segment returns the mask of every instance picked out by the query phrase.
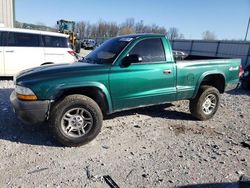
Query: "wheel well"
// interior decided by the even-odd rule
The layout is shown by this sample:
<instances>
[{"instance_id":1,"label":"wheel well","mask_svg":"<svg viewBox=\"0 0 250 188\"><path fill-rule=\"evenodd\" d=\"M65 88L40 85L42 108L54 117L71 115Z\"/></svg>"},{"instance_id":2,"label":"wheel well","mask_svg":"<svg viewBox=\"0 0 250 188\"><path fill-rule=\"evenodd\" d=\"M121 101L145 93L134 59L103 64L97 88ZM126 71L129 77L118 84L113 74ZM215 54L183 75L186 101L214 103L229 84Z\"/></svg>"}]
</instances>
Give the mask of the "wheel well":
<instances>
[{"instance_id":1,"label":"wheel well","mask_svg":"<svg viewBox=\"0 0 250 188\"><path fill-rule=\"evenodd\" d=\"M202 81L200 85L200 87L204 85L207 85L212 86L216 88L217 88L220 93L224 93L225 89L225 79L223 75L219 74L212 74L214 75L209 75L205 77Z\"/></svg>"},{"instance_id":2,"label":"wheel well","mask_svg":"<svg viewBox=\"0 0 250 188\"><path fill-rule=\"evenodd\" d=\"M107 100L105 95L102 90L96 87L82 87L78 88L72 88L61 91L56 97L55 102L55 104L59 102L65 98L67 96L75 94L79 94L84 95L92 99L97 103L101 110L102 110L103 114L107 114L109 110L109 108Z\"/></svg>"}]
</instances>

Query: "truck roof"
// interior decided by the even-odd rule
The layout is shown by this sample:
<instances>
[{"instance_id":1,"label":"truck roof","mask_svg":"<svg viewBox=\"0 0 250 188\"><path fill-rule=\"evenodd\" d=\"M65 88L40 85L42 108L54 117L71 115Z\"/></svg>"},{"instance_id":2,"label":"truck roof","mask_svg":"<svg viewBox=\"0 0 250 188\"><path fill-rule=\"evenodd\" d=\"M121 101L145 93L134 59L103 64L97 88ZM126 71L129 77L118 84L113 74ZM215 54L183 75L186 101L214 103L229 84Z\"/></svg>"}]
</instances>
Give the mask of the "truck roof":
<instances>
[{"instance_id":1,"label":"truck roof","mask_svg":"<svg viewBox=\"0 0 250 188\"><path fill-rule=\"evenodd\" d=\"M124 37L122 38L127 37L133 38L146 37L165 37L165 35L164 34L150 33L136 33L138 34L133 34L118 36L120 37Z\"/></svg>"}]
</instances>

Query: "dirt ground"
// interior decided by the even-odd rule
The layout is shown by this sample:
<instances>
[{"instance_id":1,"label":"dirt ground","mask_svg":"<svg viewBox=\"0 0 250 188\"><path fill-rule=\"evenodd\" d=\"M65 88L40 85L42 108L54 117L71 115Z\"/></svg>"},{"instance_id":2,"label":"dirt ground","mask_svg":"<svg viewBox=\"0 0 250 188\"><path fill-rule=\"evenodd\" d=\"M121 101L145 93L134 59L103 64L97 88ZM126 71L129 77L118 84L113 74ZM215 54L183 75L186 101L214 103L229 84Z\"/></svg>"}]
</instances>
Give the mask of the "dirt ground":
<instances>
[{"instance_id":1,"label":"dirt ground","mask_svg":"<svg viewBox=\"0 0 250 188\"><path fill-rule=\"evenodd\" d=\"M237 182L242 174L250 176L250 151L247 146L243 147L242 142L250 141L250 91L239 90L232 90L222 95L221 104L216 116L211 120L202 122L196 120L189 114L188 101L181 101L170 104L133 110L114 114L104 121L102 130L95 140L88 144L77 148L62 147L55 142L46 124L40 125L27 125L20 122L13 112L9 99L13 86L12 81L0 81L0 175L0 187L101 187L105 188L109 187L102 177L107 174L121 187L179 187L186 185L210 183L230 183Z\"/></svg>"}]
</instances>

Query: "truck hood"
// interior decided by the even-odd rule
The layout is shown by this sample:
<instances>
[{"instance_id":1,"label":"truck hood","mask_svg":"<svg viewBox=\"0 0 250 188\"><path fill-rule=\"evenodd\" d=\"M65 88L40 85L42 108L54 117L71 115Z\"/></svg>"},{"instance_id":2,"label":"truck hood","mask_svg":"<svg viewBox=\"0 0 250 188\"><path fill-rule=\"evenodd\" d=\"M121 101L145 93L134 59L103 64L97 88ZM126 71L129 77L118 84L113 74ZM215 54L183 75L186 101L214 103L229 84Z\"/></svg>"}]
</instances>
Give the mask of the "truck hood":
<instances>
[{"instance_id":1,"label":"truck hood","mask_svg":"<svg viewBox=\"0 0 250 188\"><path fill-rule=\"evenodd\" d=\"M88 73L89 72L93 72L97 71L101 69L106 69L110 66L107 65L99 64L81 63L83 62L79 63L69 64L62 64L46 65L33 68L21 71L16 77L16 79L15 77L16 83L20 82L25 82L29 80L34 80L50 78L56 78L61 77L61 78L65 77L70 76L74 77L74 75L79 75L79 74L83 75Z\"/></svg>"}]
</instances>

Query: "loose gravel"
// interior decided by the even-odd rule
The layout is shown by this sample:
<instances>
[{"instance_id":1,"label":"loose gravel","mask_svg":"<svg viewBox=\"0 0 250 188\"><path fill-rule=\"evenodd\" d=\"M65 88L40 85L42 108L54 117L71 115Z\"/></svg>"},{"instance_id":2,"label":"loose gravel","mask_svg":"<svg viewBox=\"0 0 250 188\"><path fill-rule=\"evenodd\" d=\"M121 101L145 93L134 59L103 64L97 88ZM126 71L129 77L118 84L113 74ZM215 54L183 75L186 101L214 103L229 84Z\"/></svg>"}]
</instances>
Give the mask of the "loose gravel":
<instances>
[{"instance_id":1,"label":"loose gravel","mask_svg":"<svg viewBox=\"0 0 250 188\"><path fill-rule=\"evenodd\" d=\"M122 112L109 116L105 121L101 132L95 140L88 144L77 148L62 147L55 142L49 131L48 125L26 125L19 121L14 114L9 101L10 94L13 90L13 81L0 81L0 175L0 187L108 187L102 176L108 175L121 187L179 187L184 185L229 182L227 183L237 182L243 174L250 176L250 151L247 144L250 140L250 92L239 89L229 91L222 95L221 105L215 117L211 120L202 122L193 119L189 112L188 101L180 101L165 105Z\"/></svg>"}]
</instances>

